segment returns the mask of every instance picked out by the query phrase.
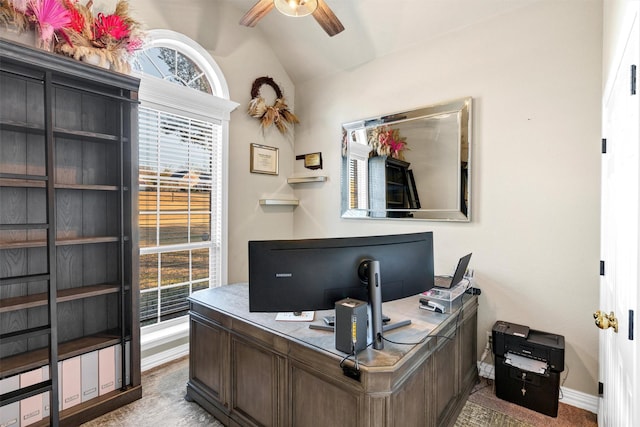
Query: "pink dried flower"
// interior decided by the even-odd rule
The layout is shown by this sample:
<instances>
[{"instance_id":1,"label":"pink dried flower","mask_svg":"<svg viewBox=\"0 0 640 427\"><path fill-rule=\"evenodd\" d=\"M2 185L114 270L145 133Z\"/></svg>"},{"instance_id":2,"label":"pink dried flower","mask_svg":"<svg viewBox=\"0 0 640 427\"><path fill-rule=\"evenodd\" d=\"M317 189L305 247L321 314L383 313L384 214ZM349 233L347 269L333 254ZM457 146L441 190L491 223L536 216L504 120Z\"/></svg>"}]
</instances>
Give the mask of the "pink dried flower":
<instances>
[{"instance_id":1,"label":"pink dried flower","mask_svg":"<svg viewBox=\"0 0 640 427\"><path fill-rule=\"evenodd\" d=\"M404 145L405 145L403 141L393 140L393 139L389 141L389 145L390 149L393 154L394 157L398 155L398 153L404 149Z\"/></svg>"},{"instance_id":2,"label":"pink dried flower","mask_svg":"<svg viewBox=\"0 0 640 427\"><path fill-rule=\"evenodd\" d=\"M401 151L406 148L406 142L404 137L400 137L398 129L389 129L387 128L379 133L378 140L381 148L388 152L392 157L398 157Z\"/></svg>"},{"instance_id":3,"label":"pink dried flower","mask_svg":"<svg viewBox=\"0 0 640 427\"><path fill-rule=\"evenodd\" d=\"M71 21L70 15L67 9L57 0L31 0L29 3L29 8L39 28L41 40L45 43L49 43L52 39L54 31L61 29L69 25Z\"/></svg>"},{"instance_id":4,"label":"pink dried flower","mask_svg":"<svg viewBox=\"0 0 640 427\"><path fill-rule=\"evenodd\" d=\"M126 44L126 49L127 53L132 54L136 51L142 48L142 47L144 43L140 38L131 38Z\"/></svg>"}]
</instances>

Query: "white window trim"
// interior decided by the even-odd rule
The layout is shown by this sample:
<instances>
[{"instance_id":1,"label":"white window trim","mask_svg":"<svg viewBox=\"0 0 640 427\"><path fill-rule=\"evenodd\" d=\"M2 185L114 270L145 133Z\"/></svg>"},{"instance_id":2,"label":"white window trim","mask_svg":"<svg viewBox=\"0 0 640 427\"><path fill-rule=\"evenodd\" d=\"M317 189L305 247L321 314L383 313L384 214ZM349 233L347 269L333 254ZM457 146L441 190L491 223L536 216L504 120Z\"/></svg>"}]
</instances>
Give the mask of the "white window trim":
<instances>
[{"instance_id":1,"label":"white window trim","mask_svg":"<svg viewBox=\"0 0 640 427\"><path fill-rule=\"evenodd\" d=\"M179 344L183 339L189 337L189 320L187 315L162 322L161 324L156 324L148 326L142 329L141 338L141 350L143 354L141 362L141 370L144 371L150 369L181 357L187 355L189 352L188 344ZM152 350L161 346L165 346L172 343L177 343L177 345L173 345L162 351L153 353ZM148 356L143 355L146 351L152 353Z\"/></svg>"},{"instance_id":2,"label":"white window trim","mask_svg":"<svg viewBox=\"0 0 640 427\"><path fill-rule=\"evenodd\" d=\"M145 42L145 48L156 47L168 47L179 51L194 60L203 71L213 85L214 93L215 97L230 100L229 90L222 72L215 61L205 49L197 43L183 34L169 30L161 29L147 31ZM198 61L199 58L205 59L207 62Z\"/></svg>"},{"instance_id":3,"label":"white window trim","mask_svg":"<svg viewBox=\"0 0 640 427\"><path fill-rule=\"evenodd\" d=\"M188 98L184 96L184 87L151 76L134 73L141 81L139 92L139 98L144 105L153 108L161 108L165 111L180 113L187 112L202 119L222 123L222 167L221 174L222 184L221 201L222 205L221 232L221 261L220 282L225 285L228 281L228 187L229 129L230 113L240 104L230 100L229 90L223 73L209 53L197 43L184 35L170 30L150 30L147 34L145 47L159 46L172 48L186 55L200 67L213 85L214 96L195 90L191 91ZM188 354L188 345L180 344L167 350L145 357L143 353L152 351L154 347L164 346L172 342L178 342L189 334L188 315L178 318L141 328L141 350L143 354L142 364L143 370L148 369L176 358ZM181 110L174 109L174 99L181 99Z\"/></svg>"}]
</instances>

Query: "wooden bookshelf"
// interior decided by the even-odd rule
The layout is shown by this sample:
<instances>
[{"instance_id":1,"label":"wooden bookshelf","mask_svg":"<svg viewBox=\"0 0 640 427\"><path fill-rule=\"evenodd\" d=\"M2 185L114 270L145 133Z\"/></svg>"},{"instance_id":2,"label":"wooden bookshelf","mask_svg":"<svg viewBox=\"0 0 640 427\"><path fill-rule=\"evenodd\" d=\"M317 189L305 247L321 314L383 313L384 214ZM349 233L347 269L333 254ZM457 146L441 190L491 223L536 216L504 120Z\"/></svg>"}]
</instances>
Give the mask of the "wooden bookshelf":
<instances>
[{"instance_id":1,"label":"wooden bookshelf","mask_svg":"<svg viewBox=\"0 0 640 427\"><path fill-rule=\"evenodd\" d=\"M6 378L46 366L50 372L50 417L39 425L77 425L140 397L140 356L138 298L137 181L137 131L138 79L0 39L0 213L0 358L0 378ZM58 412L58 364L63 360L121 344L123 352L128 350L118 366L130 374L127 384L110 394L84 402L71 410ZM33 395L28 387L12 394L10 405Z\"/></svg>"},{"instance_id":2,"label":"wooden bookshelf","mask_svg":"<svg viewBox=\"0 0 640 427\"><path fill-rule=\"evenodd\" d=\"M76 288L58 290L56 300L59 303L119 292L120 288L120 284L104 284L102 285L93 285ZM37 293L37 294L7 298L0 300L0 313L31 308L48 305L48 293Z\"/></svg>"}]
</instances>

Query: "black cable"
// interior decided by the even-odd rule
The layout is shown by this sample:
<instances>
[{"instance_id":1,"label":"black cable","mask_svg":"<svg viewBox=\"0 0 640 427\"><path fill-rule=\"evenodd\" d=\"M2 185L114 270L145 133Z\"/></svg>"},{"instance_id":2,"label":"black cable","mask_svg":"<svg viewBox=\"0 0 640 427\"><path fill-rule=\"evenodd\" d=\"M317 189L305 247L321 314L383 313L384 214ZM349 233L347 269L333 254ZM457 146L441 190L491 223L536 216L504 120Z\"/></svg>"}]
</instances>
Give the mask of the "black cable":
<instances>
[{"instance_id":1,"label":"black cable","mask_svg":"<svg viewBox=\"0 0 640 427\"><path fill-rule=\"evenodd\" d=\"M391 340L387 338L382 334L380 334L380 338L384 341L394 344L399 345L418 345L423 343L429 338L443 338L449 340L453 340L457 336L458 330L459 321L464 312L464 296L467 292L466 291L471 288L471 282L468 278L464 278L467 282L467 286L463 292L460 297L461 301L461 305L460 309L456 315L454 333L452 336L440 335L427 335L417 342L402 342ZM354 351L346 356L342 359L339 365L341 369L344 367L344 363L352 356L356 357ZM374 343L372 342L366 346L366 348L370 347Z\"/></svg>"},{"instance_id":2,"label":"black cable","mask_svg":"<svg viewBox=\"0 0 640 427\"><path fill-rule=\"evenodd\" d=\"M349 358L353 356L354 358L356 355L355 350L348 354L340 361L339 366L342 369L344 366L344 362L348 360ZM371 346L374 343L369 343L365 348L365 349ZM355 365L355 360L354 363Z\"/></svg>"},{"instance_id":3,"label":"black cable","mask_svg":"<svg viewBox=\"0 0 640 427\"><path fill-rule=\"evenodd\" d=\"M416 345L424 343L427 338L443 338L451 340L457 335L454 334L453 336L449 337L450 336L440 335L428 335L421 339L420 341L416 342L399 342L391 340L382 336L382 339L387 342L398 345Z\"/></svg>"},{"instance_id":4,"label":"black cable","mask_svg":"<svg viewBox=\"0 0 640 427\"><path fill-rule=\"evenodd\" d=\"M355 356L355 352L351 352L353 353L348 354L340 361L339 365L341 369L344 367L344 363L349 357L354 356Z\"/></svg>"},{"instance_id":5,"label":"black cable","mask_svg":"<svg viewBox=\"0 0 640 427\"><path fill-rule=\"evenodd\" d=\"M381 338L385 341L393 344L402 345L416 345L424 343L427 338L443 338L451 340L457 336L459 321L464 312L464 296L467 290L471 288L471 281L467 278L462 279L467 281L467 285L463 293L461 294L460 299L461 304L460 309L456 315L454 332L453 336L437 335L428 335L419 341L410 343L406 342L397 342L384 337L381 333Z\"/></svg>"},{"instance_id":6,"label":"black cable","mask_svg":"<svg viewBox=\"0 0 640 427\"><path fill-rule=\"evenodd\" d=\"M492 386L493 385L489 382L491 381L487 381L487 384L481 387L473 389L469 394L470 395L472 395L479 391Z\"/></svg>"}]
</instances>

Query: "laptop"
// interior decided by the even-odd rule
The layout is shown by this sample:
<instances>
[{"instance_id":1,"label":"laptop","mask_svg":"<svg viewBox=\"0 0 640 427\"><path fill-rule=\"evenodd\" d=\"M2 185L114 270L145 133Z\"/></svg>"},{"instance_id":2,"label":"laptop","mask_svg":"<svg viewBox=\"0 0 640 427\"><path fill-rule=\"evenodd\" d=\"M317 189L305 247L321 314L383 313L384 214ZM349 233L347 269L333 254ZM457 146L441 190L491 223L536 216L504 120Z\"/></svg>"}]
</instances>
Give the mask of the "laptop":
<instances>
[{"instance_id":1,"label":"laptop","mask_svg":"<svg viewBox=\"0 0 640 427\"><path fill-rule=\"evenodd\" d=\"M455 286L463 280L465 272L466 272L472 253L470 253L459 259L457 267L453 276L435 276L435 287L440 288L449 289Z\"/></svg>"}]
</instances>

